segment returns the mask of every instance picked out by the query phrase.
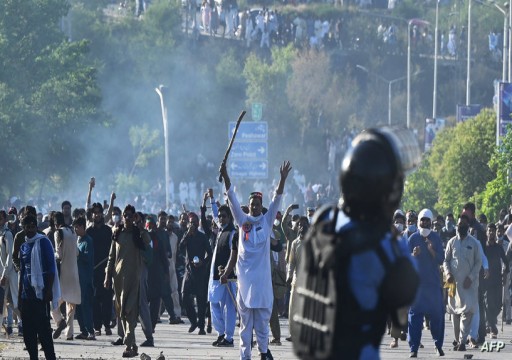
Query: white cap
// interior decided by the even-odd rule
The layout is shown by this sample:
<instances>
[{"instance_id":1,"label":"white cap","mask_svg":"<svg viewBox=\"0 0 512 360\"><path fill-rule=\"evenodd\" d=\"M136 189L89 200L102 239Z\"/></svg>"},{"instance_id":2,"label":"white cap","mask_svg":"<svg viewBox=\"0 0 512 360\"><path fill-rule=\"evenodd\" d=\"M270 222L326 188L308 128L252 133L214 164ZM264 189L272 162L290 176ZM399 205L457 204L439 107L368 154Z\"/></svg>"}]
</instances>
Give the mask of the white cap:
<instances>
[{"instance_id":1,"label":"white cap","mask_svg":"<svg viewBox=\"0 0 512 360\"><path fill-rule=\"evenodd\" d=\"M432 222L434 218L432 213L431 210L427 209L422 209L418 215L418 222L423 218L429 218L431 221Z\"/></svg>"}]
</instances>

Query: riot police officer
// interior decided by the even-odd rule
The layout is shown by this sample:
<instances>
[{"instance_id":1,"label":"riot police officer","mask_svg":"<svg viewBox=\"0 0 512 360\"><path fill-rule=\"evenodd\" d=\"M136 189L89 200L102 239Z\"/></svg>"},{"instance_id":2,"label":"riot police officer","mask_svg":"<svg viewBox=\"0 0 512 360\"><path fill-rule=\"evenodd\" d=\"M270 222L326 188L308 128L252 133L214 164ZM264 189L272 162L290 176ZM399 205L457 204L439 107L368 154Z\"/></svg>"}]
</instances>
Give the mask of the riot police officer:
<instances>
[{"instance_id":1,"label":"riot police officer","mask_svg":"<svg viewBox=\"0 0 512 360\"><path fill-rule=\"evenodd\" d=\"M403 243L398 241L398 233L392 226L393 215L400 202L403 191L405 170L415 167L419 160L419 149L415 140L408 131L396 131L389 128L367 130L356 136L342 163L340 182L342 197L340 204L319 209L315 215L314 221L303 247L303 258L297 276L294 308L291 315L292 325L291 329L295 352L301 359L378 359L380 345L388 317L402 326L407 320L407 309L414 299L418 283L418 277L409 253Z\"/></svg>"}]
</instances>

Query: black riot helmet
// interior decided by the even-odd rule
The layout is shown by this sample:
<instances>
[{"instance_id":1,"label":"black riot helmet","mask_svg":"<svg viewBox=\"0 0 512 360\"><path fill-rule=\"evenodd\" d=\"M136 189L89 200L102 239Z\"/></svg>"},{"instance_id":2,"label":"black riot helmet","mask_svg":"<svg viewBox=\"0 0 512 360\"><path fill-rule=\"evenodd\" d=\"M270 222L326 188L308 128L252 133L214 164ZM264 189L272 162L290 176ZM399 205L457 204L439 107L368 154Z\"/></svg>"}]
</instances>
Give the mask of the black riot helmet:
<instances>
[{"instance_id":1,"label":"black riot helmet","mask_svg":"<svg viewBox=\"0 0 512 360\"><path fill-rule=\"evenodd\" d=\"M356 136L352 143L352 147L347 152L343 161L340 178L340 183L343 200L342 210L353 219L365 221L390 222L394 212L399 206L403 191L405 174L404 170L416 167L419 162L420 154L415 137L407 130L397 130L388 128L366 130Z\"/></svg>"}]
</instances>

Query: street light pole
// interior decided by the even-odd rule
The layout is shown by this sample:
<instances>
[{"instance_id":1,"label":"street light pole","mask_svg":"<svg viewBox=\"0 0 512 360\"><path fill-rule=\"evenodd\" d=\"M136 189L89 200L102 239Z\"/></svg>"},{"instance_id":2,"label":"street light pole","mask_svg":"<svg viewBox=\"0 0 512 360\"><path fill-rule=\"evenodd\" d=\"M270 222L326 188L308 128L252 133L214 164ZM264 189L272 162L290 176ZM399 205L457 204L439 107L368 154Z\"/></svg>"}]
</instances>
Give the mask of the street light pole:
<instances>
[{"instance_id":1,"label":"street light pole","mask_svg":"<svg viewBox=\"0 0 512 360\"><path fill-rule=\"evenodd\" d=\"M511 79L512 71L512 29L508 28L512 25L512 4L510 0L508 3L508 17L509 15L508 22L507 30L508 36L508 82L511 82L512 78Z\"/></svg>"},{"instance_id":2,"label":"street light pole","mask_svg":"<svg viewBox=\"0 0 512 360\"><path fill-rule=\"evenodd\" d=\"M435 47L434 56L434 73L433 96L433 103L432 118L435 120L437 116L437 111L436 113L437 107L437 74L438 52L438 22L439 8L439 4L440 0L437 0L436 3L435 27L435 39L434 43Z\"/></svg>"},{"instance_id":3,"label":"street light pole","mask_svg":"<svg viewBox=\"0 0 512 360\"><path fill-rule=\"evenodd\" d=\"M411 118L411 112L410 108L411 98L411 24L426 25L430 23L424 20L418 19L412 19L408 21L408 33L407 37L408 41L407 54L407 128L410 128L411 121L410 116Z\"/></svg>"},{"instance_id":4,"label":"street light pole","mask_svg":"<svg viewBox=\"0 0 512 360\"><path fill-rule=\"evenodd\" d=\"M389 80L378 74L374 73L370 71L365 67L361 65L356 65L357 68L367 73L388 84L388 125L391 126L392 124L391 108L392 100L392 85L395 83L406 79L406 76L405 76L391 80Z\"/></svg>"},{"instance_id":5,"label":"street light pole","mask_svg":"<svg viewBox=\"0 0 512 360\"><path fill-rule=\"evenodd\" d=\"M165 182L166 210L170 209L170 200L169 187L170 183L169 162L169 154L168 131L168 122L167 109L164 98L167 92L167 87L163 85L159 85L155 90L160 97L162 117L163 122L164 136L164 141L165 163Z\"/></svg>"},{"instance_id":6,"label":"street light pole","mask_svg":"<svg viewBox=\"0 0 512 360\"><path fill-rule=\"evenodd\" d=\"M467 41L467 68L466 91L466 104L468 107L471 103L470 95L471 96L470 90L471 84L471 18L472 0L468 0L468 27L467 32L468 30Z\"/></svg>"},{"instance_id":7,"label":"street light pole","mask_svg":"<svg viewBox=\"0 0 512 360\"><path fill-rule=\"evenodd\" d=\"M503 57L502 80L503 82L507 81L507 63L508 51L509 51L508 46L509 41L510 37L508 18L505 13L504 20L503 41ZM510 77L510 74L508 74L508 77ZM511 70L509 69L508 69L509 72Z\"/></svg>"},{"instance_id":8,"label":"street light pole","mask_svg":"<svg viewBox=\"0 0 512 360\"><path fill-rule=\"evenodd\" d=\"M411 25L413 21L414 20L409 20L408 25L408 32L407 37L408 41L407 54L407 96L406 94L407 100L407 108L406 112L407 116L407 129L411 128L410 127L410 105L411 85L411 81L410 77L411 69Z\"/></svg>"}]
</instances>

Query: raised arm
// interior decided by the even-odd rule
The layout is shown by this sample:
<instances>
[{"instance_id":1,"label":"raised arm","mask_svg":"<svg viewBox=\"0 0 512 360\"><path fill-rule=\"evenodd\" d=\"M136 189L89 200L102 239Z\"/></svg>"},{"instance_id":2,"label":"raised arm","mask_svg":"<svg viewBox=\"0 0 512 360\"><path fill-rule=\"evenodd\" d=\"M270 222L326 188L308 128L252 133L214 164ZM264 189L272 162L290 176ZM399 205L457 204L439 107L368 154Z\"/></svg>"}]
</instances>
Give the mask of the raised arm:
<instances>
[{"instance_id":1,"label":"raised arm","mask_svg":"<svg viewBox=\"0 0 512 360\"><path fill-rule=\"evenodd\" d=\"M93 177L92 176L89 182L88 192L86 200L86 206L85 208L86 210L90 208L91 206L91 201L92 189L94 188L95 184L95 178Z\"/></svg>"},{"instance_id":2,"label":"raised arm","mask_svg":"<svg viewBox=\"0 0 512 360\"><path fill-rule=\"evenodd\" d=\"M213 216L215 222L218 222L218 207L213 193L213 189L209 187L208 192L210 198L210 202L212 210Z\"/></svg>"},{"instance_id":3,"label":"raised arm","mask_svg":"<svg viewBox=\"0 0 512 360\"><path fill-rule=\"evenodd\" d=\"M203 201L201 206L200 209L200 218L204 233L209 239L212 233L212 229L207 227L206 208L206 201L208 197L208 192L205 192L203 197Z\"/></svg>"},{"instance_id":4,"label":"raised arm","mask_svg":"<svg viewBox=\"0 0 512 360\"><path fill-rule=\"evenodd\" d=\"M229 201L229 206L233 215L235 222L240 225L244 223L246 215L242 210L239 203L235 193L232 191L230 179L227 170L226 164L224 161L221 165L219 170L224 182L228 197Z\"/></svg>"},{"instance_id":5,"label":"raised arm","mask_svg":"<svg viewBox=\"0 0 512 360\"><path fill-rule=\"evenodd\" d=\"M116 196L115 192L112 192L110 197L110 201L108 211L104 219L105 223L108 223L112 217L114 205L114 202L116 198Z\"/></svg>"},{"instance_id":6,"label":"raised arm","mask_svg":"<svg viewBox=\"0 0 512 360\"><path fill-rule=\"evenodd\" d=\"M226 191L230 191L228 190L231 188L231 184L230 179L228 174L226 162L223 161L220 167L219 171L224 183Z\"/></svg>"},{"instance_id":7,"label":"raised arm","mask_svg":"<svg viewBox=\"0 0 512 360\"><path fill-rule=\"evenodd\" d=\"M275 197L268 207L268 211L265 215L269 222L269 224L272 224L276 216L280 206L281 200L281 195L283 194L285 182L288 175L291 169L292 169L289 161L284 161L280 168L280 180L278 186L276 190Z\"/></svg>"},{"instance_id":8,"label":"raised arm","mask_svg":"<svg viewBox=\"0 0 512 360\"><path fill-rule=\"evenodd\" d=\"M292 169L291 165L289 161L284 161L282 166L281 164L280 169L280 180L278 186L276 190L276 194L280 195L282 194L284 190L284 186L289 173Z\"/></svg>"},{"instance_id":9,"label":"raised arm","mask_svg":"<svg viewBox=\"0 0 512 360\"><path fill-rule=\"evenodd\" d=\"M294 234L292 229L289 224L291 220L290 212L295 209L297 208L295 204L291 204L286 209L281 222L281 228L284 234L286 242L289 243L293 242L294 239L295 241L295 234Z\"/></svg>"}]
</instances>

